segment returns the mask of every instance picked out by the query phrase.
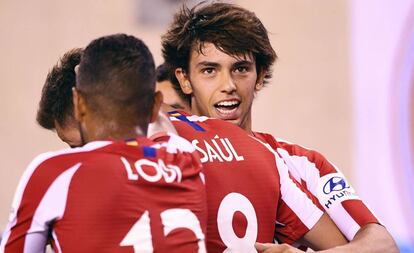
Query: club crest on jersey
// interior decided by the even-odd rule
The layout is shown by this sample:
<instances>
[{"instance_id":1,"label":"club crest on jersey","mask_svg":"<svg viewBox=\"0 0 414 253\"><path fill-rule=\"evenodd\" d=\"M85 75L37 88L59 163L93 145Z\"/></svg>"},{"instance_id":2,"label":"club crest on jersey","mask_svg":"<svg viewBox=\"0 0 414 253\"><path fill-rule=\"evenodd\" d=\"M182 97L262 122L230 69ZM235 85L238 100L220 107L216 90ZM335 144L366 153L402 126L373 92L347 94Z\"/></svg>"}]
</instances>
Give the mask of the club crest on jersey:
<instances>
[{"instance_id":1,"label":"club crest on jersey","mask_svg":"<svg viewBox=\"0 0 414 253\"><path fill-rule=\"evenodd\" d=\"M355 194L355 190L351 187L345 178L341 173L331 173L320 178L318 185L318 198L321 204L324 208L329 209L336 205L337 205L346 200L353 199L359 199L359 197Z\"/></svg>"},{"instance_id":2,"label":"club crest on jersey","mask_svg":"<svg viewBox=\"0 0 414 253\"><path fill-rule=\"evenodd\" d=\"M216 161L221 162L244 161L244 157L238 154L234 147L228 138L221 138L216 135L213 139L209 140L204 140L201 142L195 138L192 143L196 150L200 152L202 156L200 161L203 163L208 162L212 162Z\"/></svg>"}]
</instances>

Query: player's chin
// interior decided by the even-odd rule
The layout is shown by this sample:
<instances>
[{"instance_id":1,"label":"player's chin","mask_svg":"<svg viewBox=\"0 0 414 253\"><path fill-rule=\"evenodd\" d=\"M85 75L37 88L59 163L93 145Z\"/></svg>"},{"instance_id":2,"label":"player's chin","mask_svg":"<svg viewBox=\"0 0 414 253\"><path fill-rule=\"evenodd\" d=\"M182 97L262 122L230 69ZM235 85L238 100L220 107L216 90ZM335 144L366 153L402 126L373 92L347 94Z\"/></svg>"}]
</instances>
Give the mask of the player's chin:
<instances>
[{"instance_id":1,"label":"player's chin","mask_svg":"<svg viewBox=\"0 0 414 253\"><path fill-rule=\"evenodd\" d=\"M240 127L242 127L241 122L242 121L238 118L236 119L225 120L230 123L231 123Z\"/></svg>"},{"instance_id":2,"label":"player's chin","mask_svg":"<svg viewBox=\"0 0 414 253\"><path fill-rule=\"evenodd\" d=\"M240 126L241 122L241 121L240 117L236 116L232 115L234 116L225 115L221 114L214 114L214 116L212 116L212 117L220 119L226 121L235 125L236 125Z\"/></svg>"}]
</instances>

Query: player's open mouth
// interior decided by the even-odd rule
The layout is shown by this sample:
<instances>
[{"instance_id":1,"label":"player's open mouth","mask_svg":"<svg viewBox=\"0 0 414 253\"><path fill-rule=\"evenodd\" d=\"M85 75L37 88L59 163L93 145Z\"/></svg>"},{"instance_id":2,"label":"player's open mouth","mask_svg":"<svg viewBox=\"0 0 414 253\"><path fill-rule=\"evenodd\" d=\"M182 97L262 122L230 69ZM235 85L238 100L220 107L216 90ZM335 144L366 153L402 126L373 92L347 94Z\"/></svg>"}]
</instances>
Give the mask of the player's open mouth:
<instances>
[{"instance_id":1,"label":"player's open mouth","mask_svg":"<svg viewBox=\"0 0 414 253\"><path fill-rule=\"evenodd\" d=\"M236 115L235 114L240 104L240 101L236 100L229 100L225 101L222 101L218 103L214 104L214 106L219 114L224 118L231 119L229 118L236 117Z\"/></svg>"}]
</instances>

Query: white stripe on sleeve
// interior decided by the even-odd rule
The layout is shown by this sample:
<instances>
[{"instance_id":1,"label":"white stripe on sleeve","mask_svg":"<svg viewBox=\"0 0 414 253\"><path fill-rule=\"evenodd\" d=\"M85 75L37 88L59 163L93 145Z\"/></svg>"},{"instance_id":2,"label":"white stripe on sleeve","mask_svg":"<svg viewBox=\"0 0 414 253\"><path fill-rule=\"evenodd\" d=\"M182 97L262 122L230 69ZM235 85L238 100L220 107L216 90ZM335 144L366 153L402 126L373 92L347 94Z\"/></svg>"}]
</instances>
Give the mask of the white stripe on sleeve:
<instances>
[{"instance_id":1,"label":"white stripe on sleeve","mask_svg":"<svg viewBox=\"0 0 414 253\"><path fill-rule=\"evenodd\" d=\"M59 219L63 216L65 210L69 186L73 176L82 164L78 163L67 170L57 177L46 192L34 214L31 225L26 235L24 249L24 253L39 252L44 252L45 246L47 242L48 232L49 228L48 225L53 221Z\"/></svg>"},{"instance_id":2,"label":"white stripe on sleeve","mask_svg":"<svg viewBox=\"0 0 414 253\"><path fill-rule=\"evenodd\" d=\"M279 155L269 144L265 143L260 140L256 138L252 137L266 147L270 151L274 154L276 160L276 164L280 177L281 191L281 195L282 199L286 204L297 216L305 225L309 230L316 224L323 214L323 213L312 201L293 181L289 176L288 167L283 160Z\"/></svg>"}]
</instances>

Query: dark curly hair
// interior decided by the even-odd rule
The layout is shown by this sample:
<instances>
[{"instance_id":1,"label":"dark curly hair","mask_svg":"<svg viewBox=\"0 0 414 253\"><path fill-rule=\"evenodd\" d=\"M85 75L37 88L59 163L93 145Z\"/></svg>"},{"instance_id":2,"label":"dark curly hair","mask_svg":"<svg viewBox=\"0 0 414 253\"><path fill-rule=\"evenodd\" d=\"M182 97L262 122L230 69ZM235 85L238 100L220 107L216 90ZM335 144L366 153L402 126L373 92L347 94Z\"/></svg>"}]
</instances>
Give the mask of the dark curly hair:
<instances>
[{"instance_id":1,"label":"dark curly hair","mask_svg":"<svg viewBox=\"0 0 414 253\"><path fill-rule=\"evenodd\" d=\"M57 123L63 127L67 122L67 118L73 118L72 86L74 88L76 81L75 66L79 64L83 50L80 48L75 48L65 53L58 62L49 72L43 87L36 118L39 125L46 129L55 130L55 123Z\"/></svg>"},{"instance_id":2,"label":"dark curly hair","mask_svg":"<svg viewBox=\"0 0 414 253\"><path fill-rule=\"evenodd\" d=\"M167 31L162 37L162 51L165 62L174 68L181 68L188 73L188 66L192 50L196 50L201 54L204 43L212 43L220 50L229 55L236 56L251 54L255 59L257 71L264 74L264 81L266 82L272 77L272 70L271 68L277 57L276 53L272 47L268 36L268 32L259 19L254 13L236 5L228 3L217 2L209 3L203 2L190 9L184 5L179 12L175 15L172 23ZM181 90L178 82L174 77L172 80L175 88L186 101L191 101L191 95L184 94Z\"/></svg>"}]
</instances>

